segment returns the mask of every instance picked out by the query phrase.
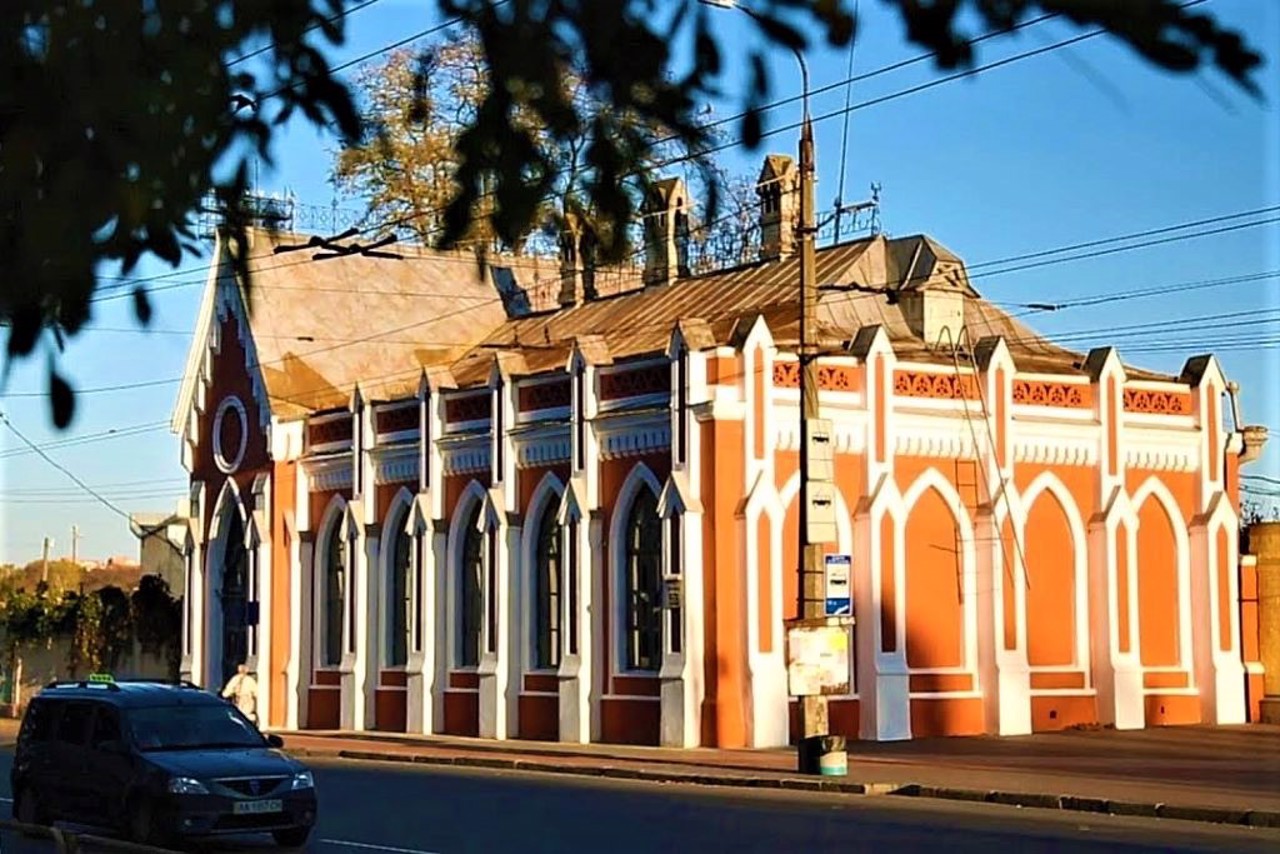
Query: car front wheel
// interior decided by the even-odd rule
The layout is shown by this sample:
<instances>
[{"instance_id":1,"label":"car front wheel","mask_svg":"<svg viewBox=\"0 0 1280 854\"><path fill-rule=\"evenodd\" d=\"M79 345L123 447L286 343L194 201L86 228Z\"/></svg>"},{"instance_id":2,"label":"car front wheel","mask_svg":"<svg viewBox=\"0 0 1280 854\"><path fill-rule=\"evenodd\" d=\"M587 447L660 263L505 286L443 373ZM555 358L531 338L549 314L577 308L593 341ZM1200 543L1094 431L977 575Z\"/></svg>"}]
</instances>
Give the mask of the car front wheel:
<instances>
[{"instance_id":1,"label":"car front wheel","mask_svg":"<svg viewBox=\"0 0 1280 854\"><path fill-rule=\"evenodd\" d=\"M311 827L297 827L273 831L272 835L275 841L279 846L289 848L295 848L302 847L307 841L311 831Z\"/></svg>"}]
</instances>

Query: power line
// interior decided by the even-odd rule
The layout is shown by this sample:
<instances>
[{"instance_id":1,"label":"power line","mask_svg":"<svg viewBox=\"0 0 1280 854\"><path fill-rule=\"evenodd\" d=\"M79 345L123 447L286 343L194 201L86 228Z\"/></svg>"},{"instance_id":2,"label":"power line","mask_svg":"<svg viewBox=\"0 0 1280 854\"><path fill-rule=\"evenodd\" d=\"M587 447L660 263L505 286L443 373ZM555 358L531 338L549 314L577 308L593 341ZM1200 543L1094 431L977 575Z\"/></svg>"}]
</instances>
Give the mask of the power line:
<instances>
[{"instance_id":1,"label":"power line","mask_svg":"<svg viewBox=\"0 0 1280 854\"><path fill-rule=\"evenodd\" d=\"M815 96L851 83L865 80L924 61L934 56L935 52L926 52L919 55L826 85L810 91L810 96ZM461 22L461 18L420 32L364 56L335 67L332 71L337 72L367 59ZM395 228L426 216L443 214L445 207L441 206L366 226L357 235L388 228ZM1023 22L1006 29L996 29L967 41L972 45L1060 16L1060 13L1049 13ZM137 279L119 278L122 289L185 274L187 271L171 271ZM758 107L760 112L766 112L799 100L804 96L796 94ZM703 129L710 129L743 118L747 112L740 112L702 125ZM656 139L645 147L650 150L679 139L676 135ZM125 291L121 293L96 297L90 301L131 298L133 293ZM663 168L693 159L697 155L689 154L661 164L658 168ZM767 132L761 138L769 137L788 129L795 129L796 125ZM711 153L742 144L738 142L730 145L721 145L704 153ZM181 287L203 284L203 278L183 283ZM247 257L246 261L259 260L270 255ZM953 75L939 82L946 82L964 75ZM166 287L148 290L152 292L171 289ZM814 120L819 122L837 114L833 114ZM1189 5L1197 5L1205 0L1194 0ZM310 263L309 258L293 263ZM969 71L977 74L985 67ZM1052 45L1039 51L1055 49ZM502 5L509 0L501 0L497 5ZM1106 31L1096 31L1094 35L1101 34ZM860 105L848 109L859 109ZM487 192L483 198L493 194Z\"/></svg>"},{"instance_id":2,"label":"power line","mask_svg":"<svg viewBox=\"0 0 1280 854\"><path fill-rule=\"evenodd\" d=\"M382 0L365 0L365 1L342 11L327 19L327 23L336 23L340 20L377 3ZM269 51L276 47L273 43L243 54L227 63L227 67L232 67ZM316 23L307 28L304 33L311 32L320 27L321 23Z\"/></svg>"},{"instance_id":3,"label":"power line","mask_svg":"<svg viewBox=\"0 0 1280 854\"><path fill-rule=\"evenodd\" d=\"M1071 251L1082 244L1074 244L1064 247L1031 253L1040 259L1034 262L1034 266L1048 266L1112 254L1119 251L1126 251L1240 230L1280 221L1278 217L1270 220L1236 224L1189 234L1175 235L1122 247L1114 247L1100 252L1069 255L1057 258L1043 257L1052 254ZM456 310L359 338L340 340L330 346L314 349L297 357L302 358L334 350L347 345L374 341L433 322L463 313L482 306L502 302L499 296L490 299L480 300ZM1203 223L1220 222L1279 209L1268 207L1245 212L1238 212L1155 229L1150 229L1088 242L1092 245L1103 245L1152 234L1166 234L1172 230L1187 229ZM78 390L76 394L93 394L132 390L181 383L183 376L119 384ZM866 293L852 293L846 296L830 298L823 301L826 306L867 297ZM979 279L1013 272L1015 268L993 270L970 278ZM304 259L265 267L262 272L311 261ZM974 266L999 266L1010 259L993 259ZM44 397L44 393L16 393L9 397ZM282 359L259 361L253 368L275 364ZM631 254L635 257L644 253L642 247ZM882 282L879 286L886 286L897 282ZM1012 258L1030 257L1024 254ZM604 265L594 265L598 271ZM1184 288L1186 284L1179 284L1176 288Z\"/></svg>"},{"instance_id":4,"label":"power line","mask_svg":"<svg viewBox=\"0 0 1280 854\"><path fill-rule=\"evenodd\" d=\"M59 449L94 443L111 439L132 436L161 429L168 427L168 420L146 424L119 428L112 428L101 432L59 440L55 440L41 445L40 450L48 450ZM0 451L0 459L6 459L31 454L32 450L24 448L13 448Z\"/></svg>"},{"instance_id":5,"label":"power line","mask_svg":"<svg viewBox=\"0 0 1280 854\"><path fill-rule=\"evenodd\" d=\"M65 475L104 506L127 519L130 518L130 514L115 505L86 484L78 477L51 457L47 453L25 436L12 422L4 412L0 411L0 418L19 439L48 463Z\"/></svg>"}]
</instances>

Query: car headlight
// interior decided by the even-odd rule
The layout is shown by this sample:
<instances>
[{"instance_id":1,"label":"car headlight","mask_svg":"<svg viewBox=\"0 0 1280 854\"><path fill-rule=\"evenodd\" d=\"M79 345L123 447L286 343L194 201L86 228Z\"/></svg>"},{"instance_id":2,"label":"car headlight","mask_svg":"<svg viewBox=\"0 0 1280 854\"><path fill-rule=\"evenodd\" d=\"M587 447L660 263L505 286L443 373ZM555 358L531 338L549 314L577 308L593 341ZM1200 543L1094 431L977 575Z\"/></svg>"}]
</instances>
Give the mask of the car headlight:
<instances>
[{"instance_id":1,"label":"car headlight","mask_svg":"<svg viewBox=\"0 0 1280 854\"><path fill-rule=\"evenodd\" d=\"M203 794L208 794L208 790L203 783L193 778L187 777L174 777L169 780L168 785L168 793L184 795Z\"/></svg>"},{"instance_id":2,"label":"car headlight","mask_svg":"<svg viewBox=\"0 0 1280 854\"><path fill-rule=\"evenodd\" d=\"M293 776L291 787L293 790L308 789L314 788L314 781L312 771L302 771Z\"/></svg>"}]
</instances>

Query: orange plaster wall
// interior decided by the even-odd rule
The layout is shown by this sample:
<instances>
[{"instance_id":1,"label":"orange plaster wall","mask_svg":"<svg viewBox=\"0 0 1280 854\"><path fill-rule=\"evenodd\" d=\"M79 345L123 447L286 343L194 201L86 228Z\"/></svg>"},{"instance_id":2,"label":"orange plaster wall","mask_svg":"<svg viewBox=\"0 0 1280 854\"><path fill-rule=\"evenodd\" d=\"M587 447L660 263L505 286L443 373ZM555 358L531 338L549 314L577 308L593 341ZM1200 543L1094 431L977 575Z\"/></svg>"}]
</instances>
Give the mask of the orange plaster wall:
<instances>
[{"instance_id":1,"label":"orange plaster wall","mask_svg":"<svg viewBox=\"0 0 1280 854\"><path fill-rule=\"evenodd\" d=\"M345 500L349 501L351 497L349 489L326 491L314 491L309 494L309 528L315 535L315 548L319 549L324 547L324 539L326 532L321 529L327 509L335 496L340 496Z\"/></svg>"},{"instance_id":2,"label":"orange plaster wall","mask_svg":"<svg viewBox=\"0 0 1280 854\"><path fill-rule=\"evenodd\" d=\"M707 697L703 712L704 743L720 747L742 747L748 743L747 693L748 688L746 634L747 624L744 556L739 541L738 506L741 496L745 434L743 422L713 421L702 424L703 464L701 475L703 503L707 525L703 540L703 555ZM758 567L768 570L768 536L756 545L765 549Z\"/></svg>"},{"instance_id":3,"label":"orange plaster wall","mask_svg":"<svg viewBox=\"0 0 1280 854\"><path fill-rule=\"evenodd\" d=\"M1137 565L1140 660L1145 667L1173 666L1180 664L1179 597L1179 581L1177 573L1177 554L1172 523L1162 504L1152 495L1138 508Z\"/></svg>"},{"instance_id":4,"label":"orange plaster wall","mask_svg":"<svg viewBox=\"0 0 1280 854\"><path fill-rule=\"evenodd\" d=\"M1070 696L1065 694L1053 696L1033 696L1031 700L1032 728L1034 732L1045 732L1056 731L1079 725L1097 723L1097 710L1096 697L1089 695Z\"/></svg>"},{"instance_id":5,"label":"orange plaster wall","mask_svg":"<svg viewBox=\"0 0 1280 854\"><path fill-rule=\"evenodd\" d=\"M905 551L906 652L908 666L914 668L956 667L964 665L964 624L963 557L960 551L958 522L940 493L932 487L921 495L909 512L904 533ZM933 462L901 457L897 464L900 489L905 492L925 470L933 466ZM949 480L953 480L944 469L942 475Z\"/></svg>"},{"instance_id":6,"label":"orange plaster wall","mask_svg":"<svg viewBox=\"0 0 1280 854\"><path fill-rule=\"evenodd\" d=\"M1217 535L1216 564L1213 569L1217 586L1219 635L1218 639L1220 651L1228 651L1232 649L1231 620L1231 612L1232 606L1230 584L1230 575L1228 534L1225 529L1220 529Z\"/></svg>"},{"instance_id":7,"label":"orange plaster wall","mask_svg":"<svg viewBox=\"0 0 1280 854\"><path fill-rule=\"evenodd\" d=\"M547 474L554 474L562 488L566 485L571 475L570 466L567 461L562 463L518 469L517 476L518 507L521 513L526 515L532 511L531 503L535 491ZM525 525L540 525L541 519L525 519Z\"/></svg>"},{"instance_id":8,"label":"orange plaster wall","mask_svg":"<svg viewBox=\"0 0 1280 854\"><path fill-rule=\"evenodd\" d=\"M1015 650L1018 645L1017 585L1021 582L1015 573L1019 546L1015 541L1012 521L1006 518L1001 527L1001 571L1002 617L1003 629L1002 636L1003 650Z\"/></svg>"},{"instance_id":9,"label":"orange plaster wall","mask_svg":"<svg viewBox=\"0 0 1280 854\"><path fill-rule=\"evenodd\" d=\"M414 494L418 486L417 479L397 482L380 484L375 487L376 518L384 525L387 521L387 515L395 498L399 493L401 489L407 489L410 494Z\"/></svg>"},{"instance_id":10,"label":"orange plaster wall","mask_svg":"<svg viewBox=\"0 0 1280 854\"><path fill-rule=\"evenodd\" d=\"M1028 513L1024 546L1029 586L1025 591L1028 663L1032 666L1064 666L1076 663L1076 616L1081 604L1076 601L1075 549L1085 546L1073 543L1066 510L1053 491L1045 490L1039 493Z\"/></svg>"},{"instance_id":11,"label":"orange plaster wall","mask_svg":"<svg viewBox=\"0 0 1280 854\"><path fill-rule=\"evenodd\" d=\"M297 485L296 462L274 463L272 476L271 543L272 578L271 593L272 611L270 645L270 694L267 719L270 726L283 727L287 710L287 681L285 672L290 654L291 578L294 571L291 560L292 543L284 520L295 518Z\"/></svg>"},{"instance_id":12,"label":"orange plaster wall","mask_svg":"<svg viewBox=\"0 0 1280 854\"><path fill-rule=\"evenodd\" d=\"M985 718L982 697L969 698L912 698L909 703L912 738L923 738L939 736L979 735L985 732Z\"/></svg>"}]
</instances>

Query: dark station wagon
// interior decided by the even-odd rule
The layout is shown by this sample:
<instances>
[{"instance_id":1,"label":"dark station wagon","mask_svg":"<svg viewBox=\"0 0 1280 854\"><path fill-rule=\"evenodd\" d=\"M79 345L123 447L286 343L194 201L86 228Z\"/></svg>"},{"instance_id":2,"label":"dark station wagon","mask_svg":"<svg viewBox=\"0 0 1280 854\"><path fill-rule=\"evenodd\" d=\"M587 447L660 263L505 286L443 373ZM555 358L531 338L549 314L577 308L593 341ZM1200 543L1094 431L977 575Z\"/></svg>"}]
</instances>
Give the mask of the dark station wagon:
<instances>
[{"instance_id":1,"label":"dark station wagon","mask_svg":"<svg viewBox=\"0 0 1280 854\"><path fill-rule=\"evenodd\" d=\"M317 800L311 771L282 751L279 736L264 735L236 707L190 683L120 681L97 675L85 681L51 683L30 702L20 727L11 774L14 819L38 826L56 821L117 829L136 842L169 846L188 839L218 835L269 832L280 846L304 846L316 819Z\"/></svg>"}]
</instances>

